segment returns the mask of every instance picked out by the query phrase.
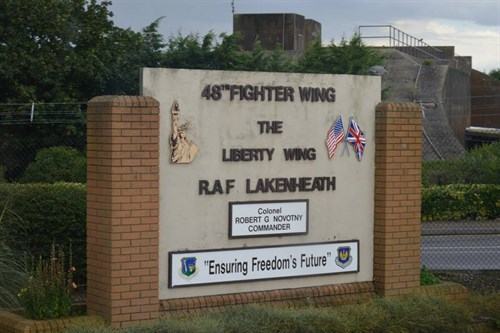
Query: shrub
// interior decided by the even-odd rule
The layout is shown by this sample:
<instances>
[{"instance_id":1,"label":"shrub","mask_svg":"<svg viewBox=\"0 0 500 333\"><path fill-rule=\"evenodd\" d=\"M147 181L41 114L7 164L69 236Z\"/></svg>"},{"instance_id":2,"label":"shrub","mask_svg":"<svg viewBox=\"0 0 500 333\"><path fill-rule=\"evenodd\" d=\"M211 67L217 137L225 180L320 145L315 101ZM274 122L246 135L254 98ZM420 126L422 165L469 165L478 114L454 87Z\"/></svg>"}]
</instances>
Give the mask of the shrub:
<instances>
[{"instance_id":1,"label":"shrub","mask_svg":"<svg viewBox=\"0 0 500 333\"><path fill-rule=\"evenodd\" d=\"M420 285L431 285L438 284L441 282L438 277L435 276L432 272L428 271L426 267L424 266L420 271Z\"/></svg>"},{"instance_id":2,"label":"shrub","mask_svg":"<svg viewBox=\"0 0 500 333\"><path fill-rule=\"evenodd\" d=\"M23 287L18 294L20 302L24 309L26 317L32 319L52 319L69 316L72 310L72 291L76 286L72 279L73 273L75 269L72 264L70 251L68 267L66 265L64 252L61 247L54 244L53 243L49 259L44 259L40 257L36 265L32 262L31 268L26 276L25 282Z\"/></svg>"},{"instance_id":3,"label":"shrub","mask_svg":"<svg viewBox=\"0 0 500 333\"><path fill-rule=\"evenodd\" d=\"M458 159L452 159L454 160L424 161L422 167L422 185L425 187L436 185L446 185L456 183L464 183L464 178L463 174L464 170L460 168L460 164L462 160Z\"/></svg>"},{"instance_id":4,"label":"shrub","mask_svg":"<svg viewBox=\"0 0 500 333\"><path fill-rule=\"evenodd\" d=\"M7 207L3 220L6 232L6 244L14 250L27 253L35 258L47 256L54 242L67 248L71 241L73 252L73 259L75 264L79 269L74 276L78 283L85 282L86 262L86 186L82 184L64 183L54 184L0 184L0 207Z\"/></svg>"},{"instance_id":5,"label":"shrub","mask_svg":"<svg viewBox=\"0 0 500 333\"><path fill-rule=\"evenodd\" d=\"M438 186L433 186L422 189L422 221L444 221L470 219L477 220L493 219L500 216L500 185L494 185L480 184L472 185L454 184L456 185Z\"/></svg>"},{"instance_id":6,"label":"shrub","mask_svg":"<svg viewBox=\"0 0 500 333\"><path fill-rule=\"evenodd\" d=\"M467 155L461 158L441 161L427 161L423 163L422 180L423 186L457 184L495 184L500 185L500 142L496 142L490 144L481 146L473 149L467 153Z\"/></svg>"},{"instance_id":7,"label":"shrub","mask_svg":"<svg viewBox=\"0 0 500 333\"><path fill-rule=\"evenodd\" d=\"M36 156L35 161L29 164L20 180L23 183L44 183L67 182L86 183L86 156L75 148L61 146L56 147L46 148L39 151Z\"/></svg>"}]
</instances>

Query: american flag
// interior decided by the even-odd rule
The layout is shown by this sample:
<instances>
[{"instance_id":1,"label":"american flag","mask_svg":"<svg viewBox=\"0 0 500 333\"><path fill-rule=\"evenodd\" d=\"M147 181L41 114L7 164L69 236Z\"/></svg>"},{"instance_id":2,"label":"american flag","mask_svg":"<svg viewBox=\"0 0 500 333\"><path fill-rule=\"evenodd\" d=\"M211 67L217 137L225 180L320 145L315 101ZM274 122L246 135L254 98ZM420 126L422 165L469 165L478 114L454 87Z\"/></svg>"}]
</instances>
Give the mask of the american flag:
<instances>
[{"instance_id":1,"label":"american flag","mask_svg":"<svg viewBox=\"0 0 500 333\"><path fill-rule=\"evenodd\" d=\"M364 132L360 129L359 125L351 118L350 123L349 131L347 135L347 142L349 142L353 147L355 153L358 160L361 161L364 151L366 143Z\"/></svg>"},{"instance_id":2,"label":"american flag","mask_svg":"<svg viewBox=\"0 0 500 333\"><path fill-rule=\"evenodd\" d=\"M333 157L338 144L344 140L344 133L343 124L341 116L339 116L330 129L329 129L326 141L326 143L328 151L329 159L332 159Z\"/></svg>"}]
</instances>

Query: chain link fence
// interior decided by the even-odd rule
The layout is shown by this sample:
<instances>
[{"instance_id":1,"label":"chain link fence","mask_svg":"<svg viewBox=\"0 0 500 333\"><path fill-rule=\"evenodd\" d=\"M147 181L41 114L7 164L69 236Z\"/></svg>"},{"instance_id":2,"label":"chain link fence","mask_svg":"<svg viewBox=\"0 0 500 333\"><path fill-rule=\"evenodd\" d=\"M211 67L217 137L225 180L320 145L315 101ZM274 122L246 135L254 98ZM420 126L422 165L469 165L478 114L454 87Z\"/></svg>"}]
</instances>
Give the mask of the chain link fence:
<instances>
[{"instance_id":1,"label":"chain link fence","mask_svg":"<svg viewBox=\"0 0 500 333\"><path fill-rule=\"evenodd\" d=\"M500 270L500 219L486 221L451 221L429 222L423 223L422 228L421 255L421 262L428 270L441 271L457 270L461 271L476 270Z\"/></svg>"},{"instance_id":2,"label":"chain link fence","mask_svg":"<svg viewBox=\"0 0 500 333\"><path fill-rule=\"evenodd\" d=\"M19 183L65 181L85 183L85 163L86 129L85 123L86 103L53 103L51 104L0 104L0 182ZM488 217L481 213L482 208L472 201L470 211L477 210L477 214L470 218L448 216L446 222L430 217L428 222L423 222L422 227L421 258L423 266L430 270L500 270L500 216ZM450 184L500 184L500 152L475 152L468 152L466 157L454 160L424 162L423 171L423 180L424 188L432 186L446 186ZM489 199L491 205L500 207L500 199L496 191ZM81 157L80 163L68 163ZM476 194L480 201L486 200ZM68 169L63 172L54 172Z\"/></svg>"},{"instance_id":3,"label":"chain link fence","mask_svg":"<svg viewBox=\"0 0 500 333\"><path fill-rule=\"evenodd\" d=\"M482 145L478 145L467 152L465 156L457 158L437 161L423 161L422 180L423 184L422 209L423 216L421 250L421 262L427 269L436 271L451 270L463 271L470 270L500 270L500 142L489 143Z\"/></svg>"},{"instance_id":4,"label":"chain link fence","mask_svg":"<svg viewBox=\"0 0 500 333\"><path fill-rule=\"evenodd\" d=\"M25 182L28 166L34 163L37 156L41 151L54 147L67 147L79 152L84 156L86 143L86 126L85 121L86 103L50 103L46 104L40 103L8 104L2 103L0 109L0 181L12 183L19 182ZM75 181L72 179L54 179L64 181ZM57 170L57 165L47 166ZM48 160L54 156L48 156ZM38 181L31 178L31 181ZM43 161L49 163L51 161ZM47 179L39 179L43 181Z\"/></svg>"},{"instance_id":5,"label":"chain link fence","mask_svg":"<svg viewBox=\"0 0 500 333\"><path fill-rule=\"evenodd\" d=\"M4 104L0 103L0 244L20 258L24 257L25 265L30 265L30 258L35 262L38 258L50 256L52 243L65 248L68 259L78 268L73 277L79 286L85 283L86 265L86 231L85 226L86 200L86 152L86 103L50 103Z\"/></svg>"}]
</instances>

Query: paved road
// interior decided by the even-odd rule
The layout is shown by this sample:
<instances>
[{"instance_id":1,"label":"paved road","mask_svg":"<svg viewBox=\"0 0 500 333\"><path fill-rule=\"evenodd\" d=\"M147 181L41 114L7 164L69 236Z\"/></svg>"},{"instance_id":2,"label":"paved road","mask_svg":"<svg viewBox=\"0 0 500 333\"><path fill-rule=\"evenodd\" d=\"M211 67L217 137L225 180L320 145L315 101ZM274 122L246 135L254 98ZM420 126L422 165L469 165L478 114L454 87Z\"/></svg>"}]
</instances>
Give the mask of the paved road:
<instances>
[{"instance_id":1,"label":"paved road","mask_svg":"<svg viewBox=\"0 0 500 333\"><path fill-rule=\"evenodd\" d=\"M452 235L430 235L424 232L422 237L421 246L421 263L431 270L500 270L500 234L497 233L469 235L456 234Z\"/></svg>"}]
</instances>

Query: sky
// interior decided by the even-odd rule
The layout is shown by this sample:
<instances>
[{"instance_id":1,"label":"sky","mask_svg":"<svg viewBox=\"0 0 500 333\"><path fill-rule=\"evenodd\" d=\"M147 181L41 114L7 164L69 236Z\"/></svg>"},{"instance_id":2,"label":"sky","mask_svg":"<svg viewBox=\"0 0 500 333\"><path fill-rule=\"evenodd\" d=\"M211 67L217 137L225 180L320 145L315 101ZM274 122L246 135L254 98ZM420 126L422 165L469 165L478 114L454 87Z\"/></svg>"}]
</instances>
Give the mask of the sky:
<instances>
[{"instance_id":1,"label":"sky","mask_svg":"<svg viewBox=\"0 0 500 333\"><path fill-rule=\"evenodd\" d=\"M360 26L375 25L390 25L432 46L455 46L455 54L461 56L472 56L472 68L487 73L493 69L500 68L500 0L234 0L234 12L238 14L261 13L297 13L322 24L322 43L339 42L343 37L350 39ZM113 19L116 26L139 31L158 18L163 17L159 27L159 31L167 40L171 35L196 33L203 36L212 30L215 34L225 33L232 34L232 0L113 0L110 8L114 15ZM361 36L378 35L387 36L390 28L376 29L361 28ZM366 45L389 45L389 38L364 39Z\"/></svg>"}]
</instances>

